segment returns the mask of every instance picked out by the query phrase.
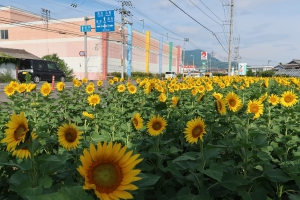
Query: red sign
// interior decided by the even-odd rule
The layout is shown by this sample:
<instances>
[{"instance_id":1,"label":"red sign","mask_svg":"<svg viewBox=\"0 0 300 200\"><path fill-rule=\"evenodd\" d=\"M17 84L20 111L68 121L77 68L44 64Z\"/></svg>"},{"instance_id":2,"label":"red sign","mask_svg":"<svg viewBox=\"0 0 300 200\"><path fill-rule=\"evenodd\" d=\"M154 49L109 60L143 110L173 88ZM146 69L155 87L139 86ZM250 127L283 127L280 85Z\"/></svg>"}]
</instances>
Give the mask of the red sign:
<instances>
[{"instance_id":1,"label":"red sign","mask_svg":"<svg viewBox=\"0 0 300 200\"><path fill-rule=\"evenodd\" d=\"M207 52L201 52L201 60L207 60Z\"/></svg>"},{"instance_id":2,"label":"red sign","mask_svg":"<svg viewBox=\"0 0 300 200\"><path fill-rule=\"evenodd\" d=\"M81 56L85 56L85 52L83 51L79 51L79 55Z\"/></svg>"},{"instance_id":3,"label":"red sign","mask_svg":"<svg viewBox=\"0 0 300 200\"><path fill-rule=\"evenodd\" d=\"M187 65L182 67L183 68L186 69L184 68L189 69L194 69L196 67L192 65Z\"/></svg>"}]
</instances>

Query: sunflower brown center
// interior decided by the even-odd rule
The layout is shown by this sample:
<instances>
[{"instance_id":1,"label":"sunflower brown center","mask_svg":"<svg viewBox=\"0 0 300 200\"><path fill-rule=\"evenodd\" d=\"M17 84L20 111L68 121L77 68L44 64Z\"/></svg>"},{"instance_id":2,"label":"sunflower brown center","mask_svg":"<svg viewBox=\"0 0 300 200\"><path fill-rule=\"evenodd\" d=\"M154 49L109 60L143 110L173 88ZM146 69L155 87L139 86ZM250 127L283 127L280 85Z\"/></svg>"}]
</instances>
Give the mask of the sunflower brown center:
<instances>
[{"instance_id":1,"label":"sunflower brown center","mask_svg":"<svg viewBox=\"0 0 300 200\"><path fill-rule=\"evenodd\" d=\"M95 103L93 104L97 103L97 98L92 98L91 102L92 100L92 103Z\"/></svg>"},{"instance_id":2,"label":"sunflower brown center","mask_svg":"<svg viewBox=\"0 0 300 200\"><path fill-rule=\"evenodd\" d=\"M65 133L65 137L66 141L68 141L70 143L74 142L76 140L77 136L77 132L73 129L68 129Z\"/></svg>"},{"instance_id":3,"label":"sunflower brown center","mask_svg":"<svg viewBox=\"0 0 300 200\"><path fill-rule=\"evenodd\" d=\"M163 125L159 122L155 122L152 124L152 128L157 131L158 130L160 130L162 126Z\"/></svg>"},{"instance_id":4,"label":"sunflower brown center","mask_svg":"<svg viewBox=\"0 0 300 200\"><path fill-rule=\"evenodd\" d=\"M135 117L133 120L134 125L137 126L138 125L138 121Z\"/></svg>"},{"instance_id":5,"label":"sunflower brown center","mask_svg":"<svg viewBox=\"0 0 300 200\"><path fill-rule=\"evenodd\" d=\"M22 125L18 126L16 130L14 132L14 136L15 140L20 140L22 136L24 136L26 133L27 132L25 127L23 126L25 125Z\"/></svg>"},{"instance_id":6,"label":"sunflower brown center","mask_svg":"<svg viewBox=\"0 0 300 200\"><path fill-rule=\"evenodd\" d=\"M236 106L236 101L233 99L229 100L230 107L231 106L233 107Z\"/></svg>"},{"instance_id":7,"label":"sunflower brown center","mask_svg":"<svg viewBox=\"0 0 300 200\"><path fill-rule=\"evenodd\" d=\"M284 99L285 102L290 103L292 100L293 99L289 96L286 96Z\"/></svg>"},{"instance_id":8,"label":"sunflower brown center","mask_svg":"<svg viewBox=\"0 0 300 200\"><path fill-rule=\"evenodd\" d=\"M97 165L92 168L91 177L90 177L96 186L97 190L101 193L110 193L116 190L120 185L123 178L123 175L121 169L117 164L111 163L98 163Z\"/></svg>"},{"instance_id":9,"label":"sunflower brown center","mask_svg":"<svg viewBox=\"0 0 300 200\"><path fill-rule=\"evenodd\" d=\"M257 105L252 105L250 108L251 113L255 113L258 112L259 109L258 109Z\"/></svg>"},{"instance_id":10,"label":"sunflower brown center","mask_svg":"<svg viewBox=\"0 0 300 200\"><path fill-rule=\"evenodd\" d=\"M203 130L202 126L196 126L192 131L192 135L195 139L196 138L198 137L202 134Z\"/></svg>"}]
</instances>

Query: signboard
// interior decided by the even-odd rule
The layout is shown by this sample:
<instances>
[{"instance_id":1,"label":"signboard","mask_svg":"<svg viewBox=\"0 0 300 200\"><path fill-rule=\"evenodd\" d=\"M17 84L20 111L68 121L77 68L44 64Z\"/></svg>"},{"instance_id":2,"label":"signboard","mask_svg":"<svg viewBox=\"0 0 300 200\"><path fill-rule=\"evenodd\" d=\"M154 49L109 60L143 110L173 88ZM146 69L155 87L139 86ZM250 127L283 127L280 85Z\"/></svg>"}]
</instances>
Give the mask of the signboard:
<instances>
[{"instance_id":1,"label":"signboard","mask_svg":"<svg viewBox=\"0 0 300 200\"><path fill-rule=\"evenodd\" d=\"M81 56L85 56L85 52L83 51L79 51L79 55Z\"/></svg>"},{"instance_id":2,"label":"signboard","mask_svg":"<svg viewBox=\"0 0 300 200\"><path fill-rule=\"evenodd\" d=\"M247 71L247 63L239 63L238 66L238 75L246 75Z\"/></svg>"},{"instance_id":3,"label":"signboard","mask_svg":"<svg viewBox=\"0 0 300 200\"><path fill-rule=\"evenodd\" d=\"M201 52L201 60L207 60L207 52Z\"/></svg>"},{"instance_id":4,"label":"signboard","mask_svg":"<svg viewBox=\"0 0 300 200\"><path fill-rule=\"evenodd\" d=\"M91 30L91 25L83 25L81 26L80 27L80 31L83 32L90 32Z\"/></svg>"},{"instance_id":5,"label":"signboard","mask_svg":"<svg viewBox=\"0 0 300 200\"><path fill-rule=\"evenodd\" d=\"M114 17L114 10L108 10L106 11L99 11L95 12L95 28L96 32L110 32L115 30Z\"/></svg>"}]
</instances>

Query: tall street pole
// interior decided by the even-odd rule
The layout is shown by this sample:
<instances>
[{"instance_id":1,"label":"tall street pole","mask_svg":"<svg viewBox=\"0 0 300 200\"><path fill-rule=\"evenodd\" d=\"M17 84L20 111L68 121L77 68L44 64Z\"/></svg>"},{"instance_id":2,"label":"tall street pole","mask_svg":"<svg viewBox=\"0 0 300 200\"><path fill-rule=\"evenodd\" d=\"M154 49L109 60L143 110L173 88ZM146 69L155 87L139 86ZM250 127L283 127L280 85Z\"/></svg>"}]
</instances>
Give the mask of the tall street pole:
<instances>
[{"instance_id":1,"label":"tall street pole","mask_svg":"<svg viewBox=\"0 0 300 200\"><path fill-rule=\"evenodd\" d=\"M87 67L87 32L84 32L84 65L85 73L84 77L87 78L88 78ZM87 25L87 20L89 20L88 16L87 18L86 16L84 19L84 25Z\"/></svg>"},{"instance_id":2,"label":"tall street pole","mask_svg":"<svg viewBox=\"0 0 300 200\"><path fill-rule=\"evenodd\" d=\"M230 26L230 34L229 43L228 58L228 76L232 75L231 74L231 64L232 44L233 27L233 23L234 7L234 0L231 0L231 11Z\"/></svg>"},{"instance_id":3,"label":"tall street pole","mask_svg":"<svg viewBox=\"0 0 300 200\"><path fill-rule=\"evenodd\" d=\"M183 51L183 68L185 65L185 42L188 42L189 40L189 38L184 38ZM182 73L185 73L183 71L182 69Z\"/></svg>"}]
</instances>

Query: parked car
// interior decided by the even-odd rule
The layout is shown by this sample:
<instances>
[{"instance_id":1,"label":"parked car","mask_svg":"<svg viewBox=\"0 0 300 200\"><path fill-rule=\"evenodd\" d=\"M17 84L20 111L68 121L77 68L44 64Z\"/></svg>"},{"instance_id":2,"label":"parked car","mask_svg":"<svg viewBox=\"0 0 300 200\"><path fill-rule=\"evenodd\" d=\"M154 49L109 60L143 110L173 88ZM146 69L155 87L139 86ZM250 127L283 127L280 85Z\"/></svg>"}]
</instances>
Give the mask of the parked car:
<instances>
[{"instance_id":1,"label":"parked car","mask_svg":"<svg viewBox=\"0 0 300 200\"><path fill-rule=\"evenodd\" d=\"M51 82L52 80L52 76L56 77L55 78L55 81L60 81L64 82L66 79L65 73L57 67L56 63L51 61L45 60L24 59L23 58L20 62L18 73L18 80L22 82L26 81L25 77L28 72L31 76L31 80L36 83L38 83L41 81L46 81Z\"/></svg>"},{"instance_id":2,"label":"parked car","mask_svg":"<svg viewBox=\"0 0 300 200\"><path fill-rule=\"evenodd\" d=\"M176 77L176 73L171 71L167 71L166 73L165 71L165 77L166 79L170 77L171 78L175 78Z\"/></svg>"}]
</instances>

